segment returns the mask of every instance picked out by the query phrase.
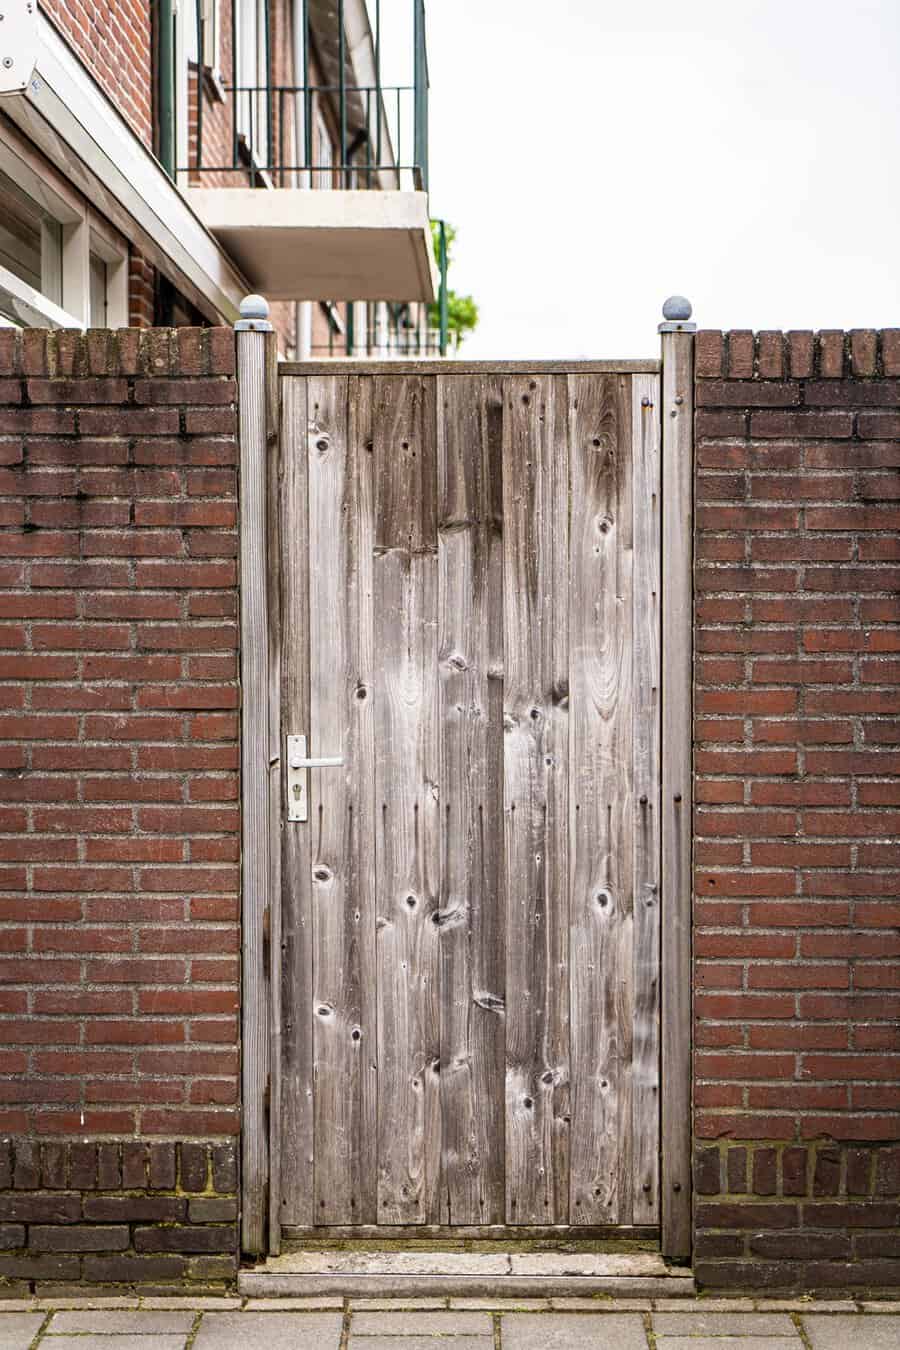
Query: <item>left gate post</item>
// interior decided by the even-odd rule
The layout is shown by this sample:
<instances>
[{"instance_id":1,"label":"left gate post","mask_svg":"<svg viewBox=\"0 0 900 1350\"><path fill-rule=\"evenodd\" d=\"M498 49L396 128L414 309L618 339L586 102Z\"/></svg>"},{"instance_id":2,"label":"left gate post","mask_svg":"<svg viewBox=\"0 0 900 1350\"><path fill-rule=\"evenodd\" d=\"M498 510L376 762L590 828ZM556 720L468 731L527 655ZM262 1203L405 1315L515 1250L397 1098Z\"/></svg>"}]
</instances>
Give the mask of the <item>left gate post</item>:
<instances>
[{"instance_id":1,"label":"left gate post","mask_svg":"<svg viewBox=\"0 0 900 1350\"><path fill-rule=\"evenodd\" d=\"M272 1080L277 1061L272 1042L278 1021L272 1001L275 986L269 967L272 914L277 912L277 822L273 821L273 794L277 801L279 776L276 636L277 618L270 600L271 568L278 560L270 529L270 452L277 439L277 348L267 302L260 296L248 296L242 303L236 330L239 425L241 732L242 1031L242 1251L256 1255L278 1247L277 1223L267 1223L271 1213L277 1218L277 1206L268 1202L277 1189L270 1131L270 1103L278 1101Z\"/></svg>"}]
</instances>

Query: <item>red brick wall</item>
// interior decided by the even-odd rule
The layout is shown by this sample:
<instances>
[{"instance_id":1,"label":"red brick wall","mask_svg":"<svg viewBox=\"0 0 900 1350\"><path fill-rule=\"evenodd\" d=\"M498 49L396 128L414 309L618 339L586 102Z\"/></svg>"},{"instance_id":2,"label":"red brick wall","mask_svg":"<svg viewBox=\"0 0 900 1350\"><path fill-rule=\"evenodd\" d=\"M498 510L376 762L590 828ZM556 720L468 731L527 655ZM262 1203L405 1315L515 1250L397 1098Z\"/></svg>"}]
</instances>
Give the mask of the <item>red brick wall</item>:
<instances>
[{"instance_id":1,"label":"red brick wall","mask_svg":"<svg viewBox=\"0 0 900 1350\"><path fill-rule=\"evenodd\" d=\"M1 930L4 1052L0 1132L66 1137L71 1134L227 1135L236 1131L238 893L235 458L231 330L180 331L2 335L0 598L0 740L3 744Z\"/></svg>"},{"instance_id":2,"label":"red brick wall","mask_svg":"<svg viewBox=\"0 0 900 1350\"><path fill-rule=\"evenodd\" d=\"M227 328L74 333L0 332L0 975L0 1134L15 1136L13 1155L29 1157L24 1140L109 1140L108 1159L131 1137L208 1142L238 1131L239 878L235 388L233 332ZM234 1249L232 1236L170 1237L168 1252L216 1252ZM0 1260L0 1274L41 1271L40 1246ZM0 1220L26 1220L26 1231L2 1230L29 1248L28 1214L15 1196L0 1200ZM60 1188L54 1145L48 1181L36 1152L37 1189ZM125 1183L93 1181L83 1189L116 1189ZM174 1197L159 1218L176 1220ZM137 1251L161 1251L144 1235ZM191 1192L172 1176L173 1197ZM50 1202L36 1200L35 1223Z\"/></svg>"},{"instance_id":3,"label":"red brick wall","mask_svg":"<svg viewBox=\"0 0 900 1350\"><path fill-rule=\"evenodd\" d=\"M40 0L41 7L68 40L104 92L144 143L151 148L153 143L152 105L152 46L151 5L148 0Z\"/></svg>"},{"instance_id":4,"label":"red brick wall","mask_svg":"<svg viewBox=\"0 0 900 1350\"><path fill-rule=\"evenodd\" d=\"M900 906L897 899L900 876L900 689L900 545L900 330L887 331L697 334L696 365L695 1047L696 1223L695 1271L705 1283L826 1286L900 1283L900 1036Z\"/></svg>"}]
</instances>

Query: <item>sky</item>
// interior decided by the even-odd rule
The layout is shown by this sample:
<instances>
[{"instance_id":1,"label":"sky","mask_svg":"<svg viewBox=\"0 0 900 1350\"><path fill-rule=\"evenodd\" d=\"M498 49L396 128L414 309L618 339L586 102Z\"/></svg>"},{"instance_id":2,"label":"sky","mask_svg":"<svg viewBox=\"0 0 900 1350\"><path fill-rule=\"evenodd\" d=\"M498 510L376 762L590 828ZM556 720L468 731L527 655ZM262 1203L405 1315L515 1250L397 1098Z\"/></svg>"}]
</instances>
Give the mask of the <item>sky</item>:
<instances>
[{"instance_id":1,"label":"sky","mask_svg":"<svg viewBox=\"0 0 900 1350\"><path fill-rule=\"evenodd\" d=\"M657 354L661 301L674 291L690 298L699 327L794 328L900 327L900 0L507 0L426 0L431 90L430 207L458 228L450 285L479 303L481 320L462 352L472 358L636 357Z\"/></svg>"}]
</instances>

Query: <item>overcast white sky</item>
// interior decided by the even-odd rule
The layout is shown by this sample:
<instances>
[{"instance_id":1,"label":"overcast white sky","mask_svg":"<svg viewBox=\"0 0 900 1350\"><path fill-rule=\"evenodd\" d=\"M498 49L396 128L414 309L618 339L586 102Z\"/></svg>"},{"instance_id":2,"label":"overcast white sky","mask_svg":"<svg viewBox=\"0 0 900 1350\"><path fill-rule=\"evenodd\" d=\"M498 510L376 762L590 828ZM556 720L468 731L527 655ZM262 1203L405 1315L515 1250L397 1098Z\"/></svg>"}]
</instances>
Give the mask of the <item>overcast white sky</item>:
<instances>
[{"instance_id":1,"label":"overcast white sky","mask_svg":"<svg viewBox=\"0 0 900 1350\"><path fill-rule=\"evenodd\" d=\"M427 0L431 98L431 209L459 227L451 284L478 300L482 322L463 350L471 357L639 356L655 354L661 301L674 290L689 296L700 327L814 327L900 326L900 0L527 0Z\"/></svg>"}]
</instances>

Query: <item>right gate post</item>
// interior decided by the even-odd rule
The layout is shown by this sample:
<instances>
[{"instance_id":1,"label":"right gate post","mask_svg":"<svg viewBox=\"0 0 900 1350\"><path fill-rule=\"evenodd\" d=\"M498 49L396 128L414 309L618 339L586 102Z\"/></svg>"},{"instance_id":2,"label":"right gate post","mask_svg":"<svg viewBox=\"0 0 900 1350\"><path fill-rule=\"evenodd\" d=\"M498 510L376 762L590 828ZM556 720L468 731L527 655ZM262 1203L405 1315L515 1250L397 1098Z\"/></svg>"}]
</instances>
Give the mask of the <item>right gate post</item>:
<instances>
[{"instance_id":1,"label":"right gate post","mask_svg":"<svg viewBox=\"0 0 900 1350\"><path fill-rule=\"evenodd\" d=\"M664 1257L681 1262L690 1258L692 1230L691 1172L692 1104L691 1079L692 986L691 943L692 897L693 441L693 372L695 324L689 322L692 306L682 297L672 297L663 305L664 322L659 325L662 353L662 523L661 584L662 588L661 889L661 1244Z\"/></svg>"}]
</instances>

